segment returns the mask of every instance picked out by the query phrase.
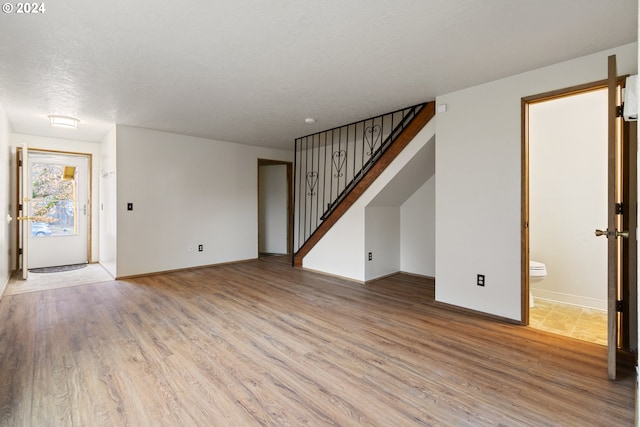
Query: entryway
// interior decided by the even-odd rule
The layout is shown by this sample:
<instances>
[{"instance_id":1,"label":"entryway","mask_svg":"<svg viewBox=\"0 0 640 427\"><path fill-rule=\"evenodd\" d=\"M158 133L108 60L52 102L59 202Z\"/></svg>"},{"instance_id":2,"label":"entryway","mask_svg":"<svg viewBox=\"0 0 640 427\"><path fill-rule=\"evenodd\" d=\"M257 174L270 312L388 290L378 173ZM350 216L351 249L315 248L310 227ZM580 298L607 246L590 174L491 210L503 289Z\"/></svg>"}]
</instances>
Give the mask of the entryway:
<instances>
[{"instance_id":1,"label":"entryway","mask_svg":"<svg viewBox=\"0 0 640 427\"><path fill-rule=\"evenodd\" d=\"M90 260L91 235L90 231L91 215L90 190L91 186L91 155L32 149L24 145L19 150L18 176L17 187L19 213L18 220L18 238L19 267L21 279L27 279L29 269L77 264L87 264Z\"/></svg>"},{"instance_id":2,"label":"entryway","mask_svg":"<svg viewBox=\"0 0 640 427\"><path fill-rule=\"evenodd\" d=\"M89 189L89 160L87 156L47 152L38 152L30 149L28 156L29 180L26 184L32 199L27 203L28 215L32 220L27 222L30 227L28 250L28 265L30 269L45 267L87 263L88 259Z\"/></svg>"},{"instance_id":3,"label":"entryway","mask_svg":"<svg viewBox=\"0 0 640 427\"><path fill-rule=\"evenodd\" d=\"M82 268L73 270L47 273L36 273L30 272L28 279L24 280L15 273L11 277L3 296L14 295L32 292L46 291L56 289L103 282L112 281L113 277L97 262L92 264L87 264Z\"/></svg>"}]
</instances>

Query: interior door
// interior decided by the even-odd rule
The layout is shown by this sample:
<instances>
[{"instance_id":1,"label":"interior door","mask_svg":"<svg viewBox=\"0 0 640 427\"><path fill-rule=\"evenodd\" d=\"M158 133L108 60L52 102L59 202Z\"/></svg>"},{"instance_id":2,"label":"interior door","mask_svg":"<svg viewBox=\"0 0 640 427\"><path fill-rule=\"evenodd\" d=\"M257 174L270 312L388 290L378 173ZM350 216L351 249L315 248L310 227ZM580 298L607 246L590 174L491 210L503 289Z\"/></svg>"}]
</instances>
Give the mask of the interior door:
<instances>
[{"instance_id":1,"label":"interior door","mask_svg":"<svg viewBox=\"0 0 640 427\"><path fill-rule=\"evenodd\" d=\"M24 143L19 151L18 149L18 228L19 261L22 279L26 280L28 277L28 236L30 231L28 213L29 199L28 194L29 182L29 178L27 162L28 156L28 147Z\"/></svg>"},{"instance_id":2,"label":"interior door","mask_svg":"<svg viewBox=\"0 0 640 427\"><path fill-rule=\"evenodd\" d=\"M608 240L607 250L608 328L608 375L611 380L616 378L618 350L632 329L629 320L636 317L630 314L629 290L636 287L636 274L630 270L635 269L636 261L630 259L630 253L635 253L629 242L635 247L635 220L630 218L635 215L635 197L630 198L630 191L635 191L635 185L631 186L630 181L635 180L635 161L630 162L630 148L629 139L624 137L624 128L619 108L621 101L620 87L617 76L616 58L614 54L608 58L608 222L606 231L596 230L596 236L606 236ZM632 230L622 228L629 225L633 226ZM622 238L629 240L623 244ZM625 304L623 297L627 295ZM627 347L630 341L626 339Z\"/></svg>"},{"instance_id":3,"label":"interior door","mask_svg":"<svg viewBox=\"0 0 640 427\"><path fill-rule=\"evenodd\" d=\"M88 156L31 150L28 155L28 192L32 195L28 210L28 217L32 219L27 239L29 251L27 256L29 268L36 268L85 263L88 261L89 185Z\"/></svg>"}]
</instances>

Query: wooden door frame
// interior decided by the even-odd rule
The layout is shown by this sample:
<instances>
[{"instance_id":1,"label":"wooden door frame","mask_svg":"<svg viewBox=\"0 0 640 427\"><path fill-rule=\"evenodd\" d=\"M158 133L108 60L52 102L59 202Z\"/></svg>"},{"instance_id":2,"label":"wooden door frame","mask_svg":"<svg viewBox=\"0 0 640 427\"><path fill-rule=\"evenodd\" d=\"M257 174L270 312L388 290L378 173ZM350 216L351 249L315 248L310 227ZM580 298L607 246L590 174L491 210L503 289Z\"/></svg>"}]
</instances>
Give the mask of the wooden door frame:
<instances>
[{"instance_id":1,"label":"wooden door frame","mask_svg":"<svg viewBox=\"0 0 640 427\"><path fill-rule=\"evenodd\" d=\"M522 98L521 105L521 245L521 324L529 325L529 297L530 293L529 272L529 142L528 132L529 128L528 106L538 102L542 102L595 90L608 88L608 79L543 93ZM620 338L619 343L625 349L636 351L638 344L636 335L638 318L637 307L637 271L633 268L637 263L637 245L628 244L625 249L623 240L623 262L628 262L632 266L623 265L623 277L622 288L623 312L628 314L622 318L624 334ZM632 170L626 170L624 174L625 188L624 209L623 216L628 222L622 226L629 232L629 243L636 243L636 237L635 229L637 222L637 165L631 165ZM628 142L622 146L628 156L636 156L637 142L637 122L623 122L624 133L628 136ZM618 86L623 86L627 75L617 77ZM613 355L617 354L617 349L610 349Z\"/></svg>"},{"instance_id":2,"label":"wooden door frame","mask_svg":"<svg viewBox=\"0 0 640 427\"><path fill-rule=\"evenodd\" d=\"M623 309L621 322L623 331L630 332L621 336L621 347L637 353L638 343L638 335L633 333L638 327L637 261L638 257L637 238L637 207L638 197L637 174L637 155L638 151L637 136L637 121L623 121L623 149L622 158L629 160L623 163L623 202L622 229L627 231L629 237L622 240L623 258L622 262L623 282L622 293Z\"/></svg>"},{"instance_id":3,"label":"wooden door frame","mask_svg":"<svg viewBox=\"0 0 640 427\"><path fill-rule=\"evenodd\" d=\"M521 98L521 325L529 325L529 295L530 291L529 272L529 179L529 122L528 107L532 104L549 101L556 99L607 88L607 79L551 91L525 97ZM624 78L618 78L620 82Z\"/></svg>"},{"instance_id":4,"label":"wooden door frame","mask_svg":"<svg viewBox=\"0 0 640 427\"><path fill-rule=\"evenodd\" d=\"M286 165L287 189L287 219L286 232L287 234L286 239L287 255L293 255L293 235L292 237L293 221L293 162L289 161L285 161L265 159L258 158L258 190L260 185L260 178L259 169L261 166L274 165ZM259 226L260 215L259 200L258 202L258 255L259 253Z\"/></svg>"},{"instance_id":5,"label":"wooden door frame","mask_svg":"<svg viewBox=\"0 0 640 427\"><path fill-rule=\"evenodd\" d=\"M87 180L88 184L88 194L89 202L87 208L88 212L87 237L87 257L88 263L92 263L93 221L93 178L92 174L93 170L93 155L90 153L76 152L57 150L33 148L29 147L27 152L44 153L48 153L61 155L86 157L88 162ZM19 206L22 202L20 199L20 191L19 186L21 185L20 168L18 164L20 159L18 153L22 151L22 146L16 147L15 161L16 169L16 193L15 216L18 216ZM16 237L15 242L15 253L20 254L20 244L18 236L19 230L19 221L16 221L15 228ZM17 271L20 266L20 255L16 255L15 268ZM28 168L28 157L26 160Z\"/></svg>"}]
</instances>

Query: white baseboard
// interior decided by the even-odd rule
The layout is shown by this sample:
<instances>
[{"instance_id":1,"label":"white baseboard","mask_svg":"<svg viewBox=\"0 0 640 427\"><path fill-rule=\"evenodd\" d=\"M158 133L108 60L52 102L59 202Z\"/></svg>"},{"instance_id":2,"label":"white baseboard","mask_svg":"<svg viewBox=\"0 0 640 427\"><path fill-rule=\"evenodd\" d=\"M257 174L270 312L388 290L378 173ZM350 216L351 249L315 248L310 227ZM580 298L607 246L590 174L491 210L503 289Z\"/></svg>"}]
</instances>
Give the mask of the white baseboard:
<instances>
[{"instance_id":1,"label":"white baseboard","mask_svg":"<svg viewBox=\"0 0 640 427\"><path fill-rule=\"evenodd\" d=\"M10 273L6 278L0 288L0 299L1 299L6 289L11 277L11 271Z\"/></svg>"},{"instance_id":2,"label":"white baseboard","mask_svg":"<svg viewBox=\"0 0 640 427\"><path fill-rule=\"evenodd\" d=\"M532 288L532 291L534 298L538 298L573 305L601 310L607 310L607 301L593 298L569 294L546 290Z\"/></svg>"}]
</instances>

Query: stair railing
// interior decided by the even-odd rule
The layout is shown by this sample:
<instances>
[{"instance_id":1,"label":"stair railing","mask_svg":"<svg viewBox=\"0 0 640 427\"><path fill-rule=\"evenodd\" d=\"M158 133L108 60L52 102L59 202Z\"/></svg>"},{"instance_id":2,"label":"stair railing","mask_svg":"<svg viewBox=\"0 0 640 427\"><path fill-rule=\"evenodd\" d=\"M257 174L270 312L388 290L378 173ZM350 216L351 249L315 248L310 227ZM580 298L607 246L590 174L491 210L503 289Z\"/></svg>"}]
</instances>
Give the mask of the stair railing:
<instances>
[{"instance_id":1,"label":"stair railing","mask_svg":"<svg viewBox=\"0 0 640 427\"><path fill-rule=\"evenodd\" d=\"M386 150L396 139L425 105L423 103L389 113L295 139L294 174L294 254L310 238L318 227L342 201Z\"/></svg>"}]
</instances>

